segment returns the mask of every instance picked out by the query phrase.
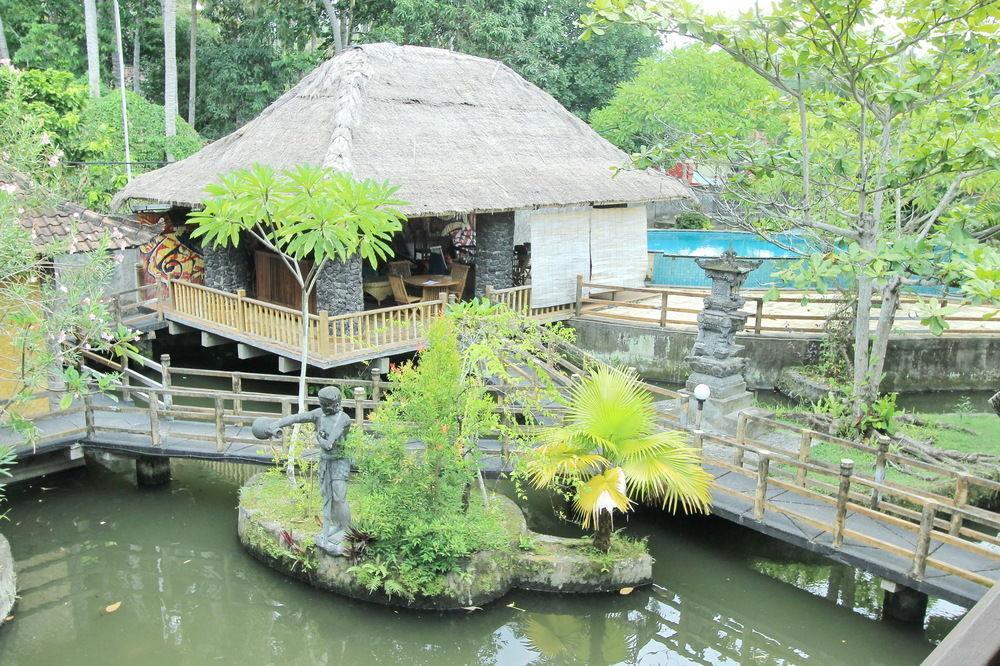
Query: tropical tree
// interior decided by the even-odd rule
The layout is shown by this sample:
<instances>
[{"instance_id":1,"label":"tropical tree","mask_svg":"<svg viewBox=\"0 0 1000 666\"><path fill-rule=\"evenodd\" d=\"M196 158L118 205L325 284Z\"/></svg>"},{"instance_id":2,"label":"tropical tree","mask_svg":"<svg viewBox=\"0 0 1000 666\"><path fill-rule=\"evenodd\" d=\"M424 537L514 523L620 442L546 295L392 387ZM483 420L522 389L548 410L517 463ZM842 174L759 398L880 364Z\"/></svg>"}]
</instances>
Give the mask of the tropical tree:
<instances>
[{"instance_id":1,"label":"tropical tree","mask_svg":"<svg viewBox=\"0 0 1000 666\"><path fill-rule=\"evenodd\" d=\"M95 98L100 96L100 79L99 54L96 0L84 0L84 6L86 37L87 65L90 95Z\"/></svg>"},{"instance_id":2,"label":"tropical tree","mask_svg":"<svg viewBox=\"0 0 1000 666\"><path fill-rule=\"evenodd\" d=\"M164 100L165 136L169 139L176 136L176 120L178 112L178 90L176 52L176 0L163 0L164 68ZM167 156L167 162L173 161L174 157L172 153L168 151Z\"/></svg>"},{"instance_id":3,"label":"tropical tree","mask_svg":"<svg viewBox=\"0 0 1000 666\"><path fill-rule=\"evenodd\" d=\"M300 353L299 409L305 409L309 340L309 301L318 278L331 261L345 262L356 254L374 266L392 256L391 235L400 230L405 217L396 207L404 203L394 198L397 187L369 180L357 181L350 174L305 164L279 173L266 166L256 165L221 176L219 182L206 187L207 197L202 210L191 213L190 218L197 226L191 236L221 247L238 246L245 232L278 256L301 289L302 335ZM302 263L312 261L308 267Z\"/></svg>"},{"instance_id":4,"label":"tropical tree","mask_svg":"<svg viewBox=\"0 0 1000 666\"><path fill-rule=\"evenodd\" d=\"M724 151L739 170L726 192L735 212L761 234L793 229L812 237L820 248L795 267L795 286L825 291L833 284L845 284L856 296L851 397L853 416L859 421L878 395L888 343L904 288L935 285L974 304L1000 304L1000 251L969 233L968 225L984 184L1000 166L1000 136L995 68L999 55L997 0L916 0L878 5L870 0L817 0L807 3L783 0L765 14L754 10L733 18L707 15L688 1L592 0L593 13L581 18L587 37L600 34L611 24L641 25L664 35L682 34L724 51L777 91L781 100L773 112L792 120L782 140L732 142L728 146L708 145L717 154ZM933 332L941 332L954 305L941 306L935 297L922 301L922 319Z\"/></svg>"},{"instance_id":5,"label":"tropical tree","mask_svg":"<svg viewBox=\"0 0 1000 666\"><path fill-rule=\"evenodd\" d=\"M644 147L662 145L673 150L672 159L686 156L684 146L697 137L710 133L719 141L722 136L748 138L759 132L771 137L783 133L786 125L767 111L779 95L771 86L723 51L709 49L699 43L674 49L640 61L634 78L620 84L607 105L593 111L588 122L601 134L624 150L635 152Z\"/></svg>"},{"instance_id":6,"label":"tropical tree","mask_svg":"<svg viewBox=\"0 0 1000 666\"><path fill-rule=\"evenodd\" d=\"M660 501L665 509L675 512L679 506L686 512L705 512L709 511L711 475L702 468L698 452L686 445L683 431L659 429L652 398L640 385L635 371L601 366L573 386L564 425L544 430L540 434L541 444L527 453L524 474L535 488L569 488L584 528L595 528L594 546L605 553L610 546L613 511L628 512L636 502Z\"/></svg>"},{"instance_id":7,"label":"tropical tree","mask_svg":"<svg viewBox=\"0 0 1000 666\"><path fill-rule=\"evenodd\" d=\"M6 38L6 34L1 16L0 18L0 61L10 62L10 54Z\"/></svg>"},{"instance_id":8,"label":"tropical tree","mask_svg":"<svg viewBox=\"0 0 1000 666\"><path fill-rule=\"evenodd\" d=\"M197 56L197 36L198 0L192 0L191 5L189 48L188 89L188 106L187 123L193 127L195 126L196 90Z\"/></svg>"}]
</instances>

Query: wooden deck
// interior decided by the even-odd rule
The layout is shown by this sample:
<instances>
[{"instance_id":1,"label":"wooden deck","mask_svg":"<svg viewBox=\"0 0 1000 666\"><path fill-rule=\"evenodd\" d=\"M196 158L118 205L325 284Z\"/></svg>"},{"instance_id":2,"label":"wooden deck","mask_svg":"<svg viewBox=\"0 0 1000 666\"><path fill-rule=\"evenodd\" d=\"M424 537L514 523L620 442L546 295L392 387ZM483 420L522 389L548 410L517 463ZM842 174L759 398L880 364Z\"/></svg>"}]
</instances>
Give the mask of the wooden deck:
<instances>
[{"instance_id":1,"label":"wooden deck","mask_svg":"<svg viewBox=\"0 0 1000 666\"><path fill-rule=\"evenodd\" d=\"M309 316L307 325L300 312L278 305L248 298L243 291L233 294L186 282L173 280L169 284L169 298L154 306L162 317L178 326L200 331L209 336L254 348L294 361L299 359L303 330L309 331L309 365L324 369L417 350L425 343L425 331L430 322L443 315L448 303L446 299L389 307L330 317L325 311ZM543 321L552 321L571 317L572 305L533 309L530 304L530 286L501 290L488 289L487 297L494 302L503 303L524 314Z\"/></svg>"}]
</instances>

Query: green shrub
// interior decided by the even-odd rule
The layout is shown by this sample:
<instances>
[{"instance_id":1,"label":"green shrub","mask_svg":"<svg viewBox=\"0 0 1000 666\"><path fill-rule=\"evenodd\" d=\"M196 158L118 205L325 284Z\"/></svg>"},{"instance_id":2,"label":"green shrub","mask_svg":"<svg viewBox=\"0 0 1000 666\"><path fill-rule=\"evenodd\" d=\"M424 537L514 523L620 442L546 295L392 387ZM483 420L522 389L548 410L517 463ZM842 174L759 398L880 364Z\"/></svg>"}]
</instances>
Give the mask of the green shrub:
<instances>
[{"instance_id":1,"label":"green shrub","mask_svg":"<svg viewBox=\"0 0 1000 666\"><path fill-rule=\"evenodd\" d=\"M159 167L156 163L164 161L169 151L176 159L182 159L202 148L203 140L182 118L177 117L177 133L175 137L165 137L164 108L127 90L126 97L128 112L131 161L153 163L133 165L133 175ZM83 110L67 154L74 160L96 162L124 162L124 145L120 91L113 92L91 101ZM113 193L125 185L125 171L122 165L93 165L77 170L78 188L88 205L101 207L107 205Z\"/></svg>"},{"instance_id":2,"label":"green shrub","mask_svg":"<svg viewBox=\"0 0 1000 666\"><path fill-rule=\"evenodd\" d=\"M710 220L707 216L700 212L694 211L686 211L677 215L675 219L675 226L677 229L690 230L703 230L711 228Z\"/></svg>"}]
</instances>

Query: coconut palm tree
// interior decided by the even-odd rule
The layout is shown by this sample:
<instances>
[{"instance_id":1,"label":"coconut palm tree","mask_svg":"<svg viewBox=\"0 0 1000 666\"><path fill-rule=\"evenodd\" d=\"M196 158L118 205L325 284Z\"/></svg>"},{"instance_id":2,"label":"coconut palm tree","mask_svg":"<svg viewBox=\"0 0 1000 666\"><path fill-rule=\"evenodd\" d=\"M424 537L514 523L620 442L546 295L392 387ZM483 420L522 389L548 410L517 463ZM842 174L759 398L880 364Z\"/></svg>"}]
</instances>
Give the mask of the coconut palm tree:
<instances>
[{"instance_id":1,"label":"coconut palm tree","mask_svg":"<svg viewBox=\"0 0 1000 666\"><path fill-rule=\"evenodd\" d=\"M84 9L86 45L88 69L89 89L90 96L95 98L100 96L99 52L98 41L96 0L84 0Z\"/></svg>"},{"instance_id":2,"label":"coconut palm tree","mask_svg":"<svg viewBox=\"0 0 1000 666\"><path fill-rule=\"evenodd\" d=\"M178 90L176 56L176 0L163 0L162 4L164 39L164 69L165 91L164 98L165 120L165 134L167 138L176 136L176 120L178 112ZM167 161L173 161L173 156L168 141Z\"/></svg>"},{"instance_id":3,"label":"coconut palm tree","mask_svg":"<svg viewBox=\"0 0 1000 666\"><path fill-rule=\"evenodd\" d=\"M10 61L10 56L6 39L2 18L0 18L0 61Z\"/></svg>"},{"instance_id":4,"label":"coconut palm tree","mask_svg":"<svg viewBox=\"0 0 1000 666\"><path fill-rule=\"evenodd\" d=\"M643 389L634 370L601 367L573 387L564 425L543 431L542 441L526 458L526 477L536 488L569 486L573 489L574 505L585 529L594 526L594 546L605 553L610 546L612 514L616 510L627 513L637 501L661 501L664 508L675 512L679 505L685 512L705 512L709 510L711 477L701 466L698 452L687 446L685 434L679 431L659 429L651 395Z\"/></svg>"},{"instance_id":5,"label":"coconut palm tree","mask_svg":"<svg viewBox=\"0 0 1000 666\"><path fill-rule=\"evenodd\" d=\"M193 129L195 125L196 85L197 55L197 40L198 0L191 0L191 12L189 46L189 80L188 103L188 111L187 122Z\"/></svg>"}]
</instances>

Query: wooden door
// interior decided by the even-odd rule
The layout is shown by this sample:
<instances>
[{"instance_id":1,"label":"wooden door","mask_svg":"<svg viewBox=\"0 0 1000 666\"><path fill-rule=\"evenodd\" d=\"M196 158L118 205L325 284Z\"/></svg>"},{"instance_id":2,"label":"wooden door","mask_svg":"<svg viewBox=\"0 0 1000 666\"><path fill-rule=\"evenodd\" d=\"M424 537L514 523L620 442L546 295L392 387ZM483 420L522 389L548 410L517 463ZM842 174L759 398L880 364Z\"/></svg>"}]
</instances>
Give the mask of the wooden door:
<instances>
[{"instance_id":1,"label":"wooden door","mask_svg":"<svg viewBox=\"0 0 1000 666\"><path fill-rule=\"evenodd\" d=\"M264 250L256 250L255 255L255 283L257 299L281 305L299 311L301 290L297 281L277 255ZM316 312L315 293L310 297L310 312ZM307 271L310 267L310 262L302 262L303 270Z\"/></svg>"}]
</instances>

